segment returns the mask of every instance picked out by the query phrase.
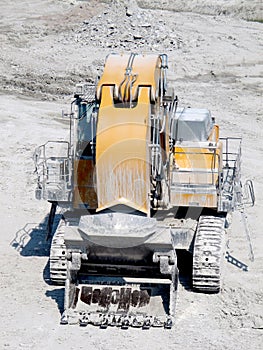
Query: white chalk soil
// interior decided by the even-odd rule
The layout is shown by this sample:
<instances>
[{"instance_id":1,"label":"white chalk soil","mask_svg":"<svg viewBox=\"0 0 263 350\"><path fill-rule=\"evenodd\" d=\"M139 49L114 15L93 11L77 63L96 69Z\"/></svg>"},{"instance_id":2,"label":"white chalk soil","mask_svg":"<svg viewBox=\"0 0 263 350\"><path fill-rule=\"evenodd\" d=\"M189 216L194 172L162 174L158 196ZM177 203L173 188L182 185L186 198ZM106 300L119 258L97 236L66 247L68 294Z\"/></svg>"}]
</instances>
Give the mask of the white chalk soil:
<instances>
[{"instance_id":1,"label":"white chalk soil","mask_svg":"<svg viewBox=\"0 0 263 350\"><path fill-rule=\"evenodd\" d=\"M103 1L82 1L21 0L0 3L1 20L0 91L1 116L0 161L1 236L0 247L0 348L9 350L26 349L154 349L203 349L261 349L263 342L263 281L262 277L263 255L262 215L263 205L263 119L262 114L263 62L262 9L259 1L230 1L226 10L221 12L213 5L215 1L186 1L187 8L172 8L168 1ZM172 330L154 329L147 331L132 329L126 331L116 328L101 330L95 327L63 326L59 324L63 305L64 287L50 285L48 279L49 243L45 241L46 227L49 204L35 199L34 194L36 179L32 157L35 147L49 140L64 140L68 134L68 121L61 118L61 109L67 110L75 83L82 81L94 81L102 69L105 56L111 52L128 52L130 51L167 53L169 61L169 79L179 97L179 105L210 109L220 125L223 136L243 136L242 168L244 181L247 177L253 180L257 199L255 207L247 209L248 224L250 229L255 258L252 263L249 259L249 249L239 212L234 214L231 229L227 234L229 253L248 266L248 271L244 271L225 261L225 269L223 289L219 294L194 293L181 282L179 286L176 324ZM227 2L219 1L223 8Z\"/></svg>"}]
</instances>

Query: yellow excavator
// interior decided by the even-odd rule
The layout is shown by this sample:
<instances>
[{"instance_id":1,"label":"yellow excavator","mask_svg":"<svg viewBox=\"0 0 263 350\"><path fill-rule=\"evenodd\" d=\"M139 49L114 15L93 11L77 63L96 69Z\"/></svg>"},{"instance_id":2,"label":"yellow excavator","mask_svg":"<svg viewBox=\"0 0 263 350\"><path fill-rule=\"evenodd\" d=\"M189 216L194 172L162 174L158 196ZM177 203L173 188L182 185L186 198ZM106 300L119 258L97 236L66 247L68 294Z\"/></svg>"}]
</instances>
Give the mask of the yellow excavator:
<instances>
[{"instance_id":1,"label":"yellow excavator","mask_svg":"<svg viewBox=\"0 0 263 350\"><path fill-rule=\"evenodd\" d=\"M52 239L50 254L50 278L52 282L65 284L64 311L60 322L64 324L97 325L104 329L108 326L130 327L160 327L171 328L174 322L178 275L177 255L181 249L192 253L192 286L194 290L205 292L219 292L221 285L221 270L224 254L224 240L227 214L243 204L244 199L240 176L241 138L219 138L219 128L209 110L178 107L177 97L167 85L166 72L169 64L166 54L145 55L132 53L128 54L111 54L107 56L103 73L96 85L78 84L71 105L71 111L67 115L70 119L70 137L68 141L49 141L36 149L34 156L38 181L35 197L51 202L47 236ZM247 180L245 187L250 201L254 201L253 183ZM54 221L57 205L63 209L63 214L55 230Z\"/></svg>"}]
</instances>

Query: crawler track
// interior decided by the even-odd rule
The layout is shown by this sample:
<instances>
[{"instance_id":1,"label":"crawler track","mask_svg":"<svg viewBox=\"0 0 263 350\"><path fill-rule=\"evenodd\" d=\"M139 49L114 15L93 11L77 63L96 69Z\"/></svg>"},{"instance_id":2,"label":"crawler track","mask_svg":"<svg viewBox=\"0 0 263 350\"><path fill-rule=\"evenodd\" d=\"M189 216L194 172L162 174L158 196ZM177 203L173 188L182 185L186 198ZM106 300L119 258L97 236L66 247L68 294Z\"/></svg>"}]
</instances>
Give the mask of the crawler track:
<instances>
[{"instance_id":1,"label":"crawler track","mask_svg":"<svg viewBox=\"0 0 263 350\"><path fill-rule=\"evenodd\" d=\"M225 219L223 218L211 216L200 216L195 239L193 261L192 285L195 290L203 292L219 292L221 285L221 281L222 259L224 247L225 223Z\"/></svg>"},{"instance_id":2,"label":"crawler track","mask_svg":"<svg viewBox=\"0 0 263 350\"><path fill-rule=\"evenodd\" d=\"M62 217L61 219L52 240L50 251L50 279L52 283L57 284L64 284L67 276L67 266L66 251L66 247L64 241L64 234L66 222Z\"/></svg>"}]
</instances>

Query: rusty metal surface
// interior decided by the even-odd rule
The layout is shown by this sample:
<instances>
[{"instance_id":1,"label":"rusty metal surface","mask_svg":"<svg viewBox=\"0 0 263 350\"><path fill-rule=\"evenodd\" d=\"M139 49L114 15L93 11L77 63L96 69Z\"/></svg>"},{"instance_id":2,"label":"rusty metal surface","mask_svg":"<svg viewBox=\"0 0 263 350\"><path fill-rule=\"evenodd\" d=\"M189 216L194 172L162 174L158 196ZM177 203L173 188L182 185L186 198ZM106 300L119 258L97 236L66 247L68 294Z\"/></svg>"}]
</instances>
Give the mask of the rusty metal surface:
<instances>
[{"instance_id":1,"label":"rusty metal surface","mask_svg":"<svg viewBox=\"0 0 263 350\"><path fill-rule=\"evenodd\" d=\"M97 208L97 200L95 176L95 167L94 163L92 159L80 159L74 161L74 208L80 208L83 204L87 204L90 208L94 209Z\"/></svg>"}]
</instances>

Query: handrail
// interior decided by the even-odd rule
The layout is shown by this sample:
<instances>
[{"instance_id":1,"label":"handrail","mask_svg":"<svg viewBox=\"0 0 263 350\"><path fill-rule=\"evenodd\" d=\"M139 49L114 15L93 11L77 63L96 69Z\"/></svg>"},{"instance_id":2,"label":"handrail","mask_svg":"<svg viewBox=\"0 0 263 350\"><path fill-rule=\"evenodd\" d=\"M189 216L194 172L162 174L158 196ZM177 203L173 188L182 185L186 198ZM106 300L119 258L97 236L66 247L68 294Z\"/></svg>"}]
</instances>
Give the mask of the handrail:
<instances>
[{"instance_id":1,"label":"handrail","mask_svg":"<svg viewBox=\"0 0 263 350\"><path fill-rule=\"evenodd\" d=\"M237 162L237 161L241 154L241 146L242 138L240 137L220 137L219 140L221 141L225 141L225 147L226 151L222 153L225 157L224 159L223 157L223 162L225 162L226 167L229 167L229 162ZM238 150L237 152L229 151L230 143L232 141L239 141ZM235 156L237 157L234 159L229 159L229 158L230 155Z\"/></svg>"},{"instance_id":2,"label":"handrail","mask_svg":"<svg viewBox=\"0 0 263 350\"><path fill-rule=\"evenodd\" d=\"M219 185L221 189L220 182L220 175L219 177L220 172L220 168L214 166L213 168L211 165L211 168L207 168L207 170L194 169L190 169L188 170L184 168L177 170L178 173L182 173L201 174L212 174L212 185L216 185L216 182L214 176L216 173L219 180ZM216 158L218 158L218 164L220 164L220 155L215 153L216 149L215 147L213 154L212 154L208 152L185 152L177 151L179 152L174 152L174 154L194 154L209 155L213 156L214 162L212 159L213 164L216 164ZM194 147L188 147L191 148L196 148Z\"/></svg>"},{"instance_id":3,"label":"handrail","mask_svg":"<svg viewBox=\"0 0 263 350\"><path fill-rule=\"evenodd\" d=\"M53 187L55 184L56 191L64 193L60 196L60 200L67 200L67 198L72 189L70 185L72 180L72 164L70 154L70 145L68 141L47 141L45 144L41 145L36 149L33 157L35 164L38 186L38 191L40 188L43 198L50 200L51 198L45 196L49 196L49 191L53 192ZM67 146L62 152L67 155L62 155L56 156L55 154L47 155L47 151L48 146L53 144L56 145L63 144ZM50 153L55 153L55 149L50 148Z\"/></svg>"}]
</instances>

